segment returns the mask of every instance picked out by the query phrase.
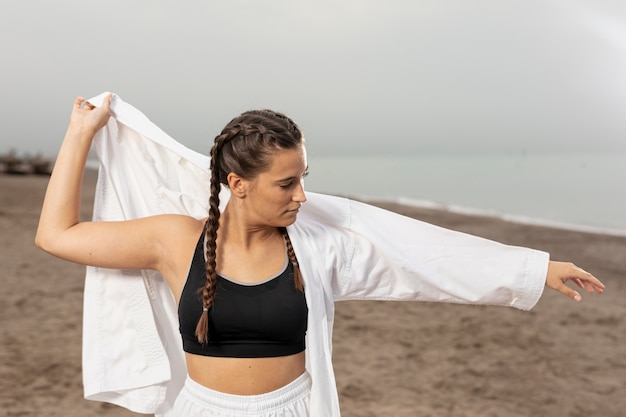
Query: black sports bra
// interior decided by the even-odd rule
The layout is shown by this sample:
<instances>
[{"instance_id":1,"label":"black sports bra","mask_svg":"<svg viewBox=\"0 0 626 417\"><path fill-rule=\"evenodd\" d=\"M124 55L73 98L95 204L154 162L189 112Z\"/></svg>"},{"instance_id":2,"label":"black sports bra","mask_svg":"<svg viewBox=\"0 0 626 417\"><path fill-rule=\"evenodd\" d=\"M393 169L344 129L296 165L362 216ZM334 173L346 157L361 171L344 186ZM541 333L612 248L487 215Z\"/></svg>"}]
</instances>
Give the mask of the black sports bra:
<instances>
[{"instance_id":1,"label":"black sports bra","mask_svg":"<svg viewBox=\"0 0 626 417\"><path fill-rule=\"evenodd\" d=\"M308 309L304 294L294 288L292 264L287 261L284 270L277 275L257 284L243 284L219 275L213 305L209 312L209 342L203 345L196 339L195 330L203 309L201 294L197 290L205 285L204 233L203 232L196 247L189 274L180 298L178 310L179 318L179 327L185 352L207 356L247 358L286 356L304 351Z\"/></svg>"}]
</instances>

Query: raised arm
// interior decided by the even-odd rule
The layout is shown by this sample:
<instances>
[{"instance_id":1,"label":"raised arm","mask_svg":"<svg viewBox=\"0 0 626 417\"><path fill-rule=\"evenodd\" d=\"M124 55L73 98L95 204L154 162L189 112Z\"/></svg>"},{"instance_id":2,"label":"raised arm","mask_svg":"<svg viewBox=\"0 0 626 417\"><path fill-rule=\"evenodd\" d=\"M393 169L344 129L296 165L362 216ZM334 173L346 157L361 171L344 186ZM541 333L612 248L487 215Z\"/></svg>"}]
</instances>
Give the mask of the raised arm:
<instances>
[{"instance_id":1,"label":"raised arm","mask_svg":"<svg viewBox=\"0 0 626 417\"><path fill-rule=\"evenodd\" d=\"M69 124L54 167L45 196L35 242L37 246L49 253L65 260L87 265L124 269L155 269L163 271L169 267L160 263L165 259L171 259L175 245L189 246L186 241L176 242L184 236L189 236L184 230L199 234L198 223L195 219L173 215L149 217L135 220L116 222L80 222L80 202L83 174L88 153L95 134L108 122L111 95L107 95L101 107L97 108L80 97L74 101Z\"/></svg>"},{"instance_id":2,"label":"raised arm","mask_svg":"<svg viewBox=\"0 0 626 417\"><path fill-rule=\"evenodd\" d=\"M35 240L36 245L43 250L65 259L79 261L82 257L75 258L76 253L66 253L66 236L73 233L73 228L79 224L80 198L84 170L89 150L96 132L106 124L109 118L110 104L112 95L108 94L104 101L102 107L98 108L86 102L83 97L79 97L74 101L69 124L55 163L45 196Z\"/></svg>"}]
</instances>

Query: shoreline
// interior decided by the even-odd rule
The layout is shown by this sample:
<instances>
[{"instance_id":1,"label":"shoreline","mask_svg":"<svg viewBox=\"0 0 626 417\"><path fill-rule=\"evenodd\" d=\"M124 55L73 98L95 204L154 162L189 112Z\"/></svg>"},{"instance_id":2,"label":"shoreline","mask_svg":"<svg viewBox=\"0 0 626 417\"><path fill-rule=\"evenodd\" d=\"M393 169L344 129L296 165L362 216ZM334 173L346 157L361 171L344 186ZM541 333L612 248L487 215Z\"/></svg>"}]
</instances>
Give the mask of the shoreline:
<instances>
[{"instance_id":1,"label":"shoreline","mask_svg":"<svg viewBox=\"0 0 626 417\"><path fill-rule=\"evenodd\" d=\"M404 197L382 198L367 196L346 196L346 198L354 199L372 204L380 203L412 207L419 209L428 209L437 210L448 213L479 217L489 217L495 219L525 225L549 228L561 230L603 235L621 237L626 237L626 230L615 228L608 228L556 221L519 215L500 213L491 210L474 208L453 204L444 204L426 200L421 200Z\"/></svg>"},{"instance_id":2,"label":"shoreline","mask_svg":"<svg viewBox=\"0 0 626 417\"><path fill-rule=\"evenodd\" d=\"M306 181L307 190L354 196L367 201L382 200L436 208L470 214L488 215L520 222L594 233L607 233L613 235L626 235L626 198L618 192L618 182L626 157L624 153L577 154L573 153L515 155L498 153L460 154L419 153L406 155L388 154L369 156L310 156L311 175Z\"/></svg>"}]
</instances>

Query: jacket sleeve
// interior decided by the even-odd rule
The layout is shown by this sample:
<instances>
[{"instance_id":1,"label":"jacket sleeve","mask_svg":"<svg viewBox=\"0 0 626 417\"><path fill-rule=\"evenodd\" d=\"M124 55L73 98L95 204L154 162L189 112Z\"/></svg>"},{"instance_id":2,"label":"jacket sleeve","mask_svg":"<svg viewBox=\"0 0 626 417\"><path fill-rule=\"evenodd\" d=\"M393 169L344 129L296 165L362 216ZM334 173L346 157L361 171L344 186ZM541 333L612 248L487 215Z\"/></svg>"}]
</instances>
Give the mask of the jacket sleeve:
<instances>
[{"instance_id":1,"label":"jacket sleeve","mask_svg":"<svg viewBox=\"0 0 626 417\"><path fill-rule=\"evenodd\" d=\"M442 228L359 202L347 200L347 208L344 212L346 222L342 244L343 248L334 248L343 254L341 265L333 283L335 300L360 299L436 301L458 303L485 304L510 306L526 310L532 308L541 296L545 284L549 255L541 251L506 245L471 235Z\"/></svg>"}]
</instances>

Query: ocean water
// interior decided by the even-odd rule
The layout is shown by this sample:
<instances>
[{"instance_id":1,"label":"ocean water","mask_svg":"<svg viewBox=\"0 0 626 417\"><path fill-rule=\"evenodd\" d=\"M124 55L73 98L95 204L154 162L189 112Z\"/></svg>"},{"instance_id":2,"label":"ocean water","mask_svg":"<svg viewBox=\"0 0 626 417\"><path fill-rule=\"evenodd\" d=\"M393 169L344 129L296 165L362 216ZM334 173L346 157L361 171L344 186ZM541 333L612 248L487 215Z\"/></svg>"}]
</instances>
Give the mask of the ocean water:
<instances>
[{"instance_id":1,"label":"ocean water","mask_svg":"<svg viewBox=\"0 0 626 417\"><path fill-rule=\"evenodd\" d=\"M622 235L626 235L626 154L599 154L481 155L358 156L309 157L310 174L305 181L306 190L372 199L383 199L414 205L439 208L468 213L485 214L523 222Z\"/></svg>"}]
</instances>

